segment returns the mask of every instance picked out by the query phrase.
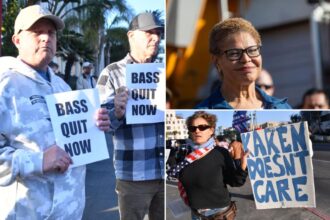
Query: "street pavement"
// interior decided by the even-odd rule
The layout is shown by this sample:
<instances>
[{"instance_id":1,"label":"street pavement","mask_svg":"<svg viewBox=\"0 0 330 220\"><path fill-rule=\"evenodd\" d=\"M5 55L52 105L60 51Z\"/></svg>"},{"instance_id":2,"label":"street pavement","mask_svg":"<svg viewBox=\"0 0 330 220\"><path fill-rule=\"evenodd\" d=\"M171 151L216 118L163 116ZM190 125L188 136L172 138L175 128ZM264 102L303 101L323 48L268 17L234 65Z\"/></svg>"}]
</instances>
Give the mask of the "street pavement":
<instances>
[{"instance_id":1,"label":"street pavement","mask_svg":"<svg viewBox=\"0 0 330 220\"><path fill-rule=\"evenodd\" d=\"M86 201L84 213L83 220L96 220L94 219L103 220L107 219L110 220L114 220L119 219L118 205L117 200L117 196L115 190L115 177L113 163L113 144L111 139L110 134L106 134L108 149L110 155L109 159L87 165L86 182Z\"/></svg>"},{"instance_id":2,"label":"street pavement","mask_svg":"<svg viewBox=\"0 0 330 220\"><path fill-rule=\"evenodd\" d=\"M119 212L118 208L117 195L115 191L115 177L113 163L113 146L112 139L110 134L106 134L106 138L110 157L109 159L87 165L86 180L86 201L84 213L83 220L119 220ZM145 216L144 220L148 220L148 216Z\"/></svg>"},{"instance_id":3,"label":"street pavement","mask_svg":"<svg viewBox=\"0 0 330 220\"><path fill-rule=\"evenodd\" d=\"M316 208L297 208L275 209L257 210L254 201L251 186L249 179L247 181L242 187L233 188L229 187L229 190L232 194L232 200L237 201L238 213L235 220L253 220L257 219L264 220L309 220L317 220L321 219L326 220L330 220L330 165L330 144L317 144L313 144L314 153L313 160L315 192L316 202ZM180 202L180 199L177 188L176 183L172 182L167 182L166 187L166 220L191 220L190 212L185 212L175 217L169 207L174 205L177 210L181 207L176 202Z\"/></svg>"}]
</instances>

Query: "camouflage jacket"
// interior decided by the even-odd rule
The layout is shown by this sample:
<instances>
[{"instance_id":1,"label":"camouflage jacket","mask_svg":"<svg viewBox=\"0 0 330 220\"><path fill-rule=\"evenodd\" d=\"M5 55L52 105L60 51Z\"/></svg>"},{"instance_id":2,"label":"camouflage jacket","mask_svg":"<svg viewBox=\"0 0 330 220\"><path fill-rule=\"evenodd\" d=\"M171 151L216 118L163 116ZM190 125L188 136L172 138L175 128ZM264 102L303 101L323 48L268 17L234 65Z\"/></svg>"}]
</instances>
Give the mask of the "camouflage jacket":
<instances>
[{"instance_id":1,"label":"camouflage jacket","mask_svg":"<svg viewBox=\"0 0 330 220\"><path fill-rule=\"evenodd\" d=\"M85 203L85 166L70 169L63 174L57 173L43 173L42 169L43 159L43 153L47 148L55 143L55 139L49 115L44 96L46 95L70 90L69 86L60 78L56 76L49 68L50 76L50 83L42 78L37 72L17 58L9 57L4 57L0 59L0 219L81 219Z\"/></svg>"}]
</instances>

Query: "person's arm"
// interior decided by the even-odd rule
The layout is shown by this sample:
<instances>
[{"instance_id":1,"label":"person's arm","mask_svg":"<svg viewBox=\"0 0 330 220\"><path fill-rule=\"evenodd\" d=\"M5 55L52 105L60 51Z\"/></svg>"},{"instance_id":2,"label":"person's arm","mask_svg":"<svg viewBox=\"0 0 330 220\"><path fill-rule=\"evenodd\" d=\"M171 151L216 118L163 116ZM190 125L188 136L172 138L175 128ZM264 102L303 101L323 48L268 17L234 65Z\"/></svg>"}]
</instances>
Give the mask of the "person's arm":
<instances>
[{"instance_id":1,"label":"person's arm","mask_svg":"<svg viewBox=\"0 0 330 220\"><path fill-rule=\"evenodd\" d=\"M13 142L16 137L13 137L12 134L14 129L13 117L17 116L15 113L15 109L9 107L14 106L11 99L8 95L8 90L5 89L5 82L0 80L0 144L0 185L5 186L10 184L15 181L16 177L25 178L31 175L41 175L43 171L43 165L42 167L43 157L43 153L25 149L13 147Z\"/></svg>"},{"instance_id":2,"label":"person's arm","mask_svg":"<svg viewBox=\"0 0 330 220\"><path fill-rule=\"evenodd\" d=\"M78 77L76 83L76 89L79 90L84 89L83 80L83 78L82 77Z\"/></svg>"},{"instance_id":3,"label":"person's arm","mask_svg":"<svg viewBox=\"0 0 330 220\"><path fill-rule=\"evenodd\" d=\"M41 175L43 166L42 167L43 157L43 152L35 152L29 151L22 149L17 149L11 146L8 137L1 133L0 138L0 186L5 186L9 185L14 182L17 177L24 178L33 175Z\"/></svg>"},{"instance_id":4,"label":"person's arm","mask_svg":"<svg viewBox=\"0 0 330 220\"><path fill-rule=\"evenodd\" d=\"M0 95L0 119L2 123L0 125L0 185L5 186L9 185L15 181L18 178L24 179L30 176L40 176L47 172L65 172L68 168L72 161L68 154L65 151L55 144L49 147L43 152L30 149L26 144L32 145L28 140L24 141L24 139L18 137L12 132L16 129L17 125L11 122L19 115L15 112L15 109L11 109L3 103L10 103L9 99L6 100ZM18 142L15 146L13 143ZM39 149L43 149L43 147L39 147ZM24 134L20 135L24 137Z\"/></svg>"},{"instance_id":5,"label":"person's arm","mask_svg":"<svg viewBox=\"0 0 330 220\"><path fill-rule=\"evenodd\" d=\"M114 84L114 80L111 76L111 73L106 67L101 73L98 80L97 84L97 88L98 88L100 93L101 101L102 106L109 110L110 124L110 126L111 130L115 130L121 126L124 123L125 119L125 113L126 105L128 97L128 92L126 99L124 93L121 93L124 91L118 91L118 87L116 92L116 90Z\"/></svg>"},{"instance_id":6,"label":"person's arm","mask_svg":"<svg viewBox=\"0 0 330 220\"><path fill-rule=\"evenodd\" d=\"M18 149L12 146L11 145L10 128L9 121L10 117L7 111L1 111L0 118L5 124L0 124L0 129L1 133L0 138L0 186L10 185L17 178L25 178L34 175L42 175L48 172L57 172L64 173L72 163L72 160L68 154L61 148L55 144L49 147L43 152L35 152L26 148ZM95 117L96 124L101 131L108 131L110 123L109 118L108 111L102 108L97 110ZM8 135L4 134L8 132Z\"/></svg>"},{"instance_id":7,"label":"person's arm","mask_svg":"<svg viewBox=\"0 0 330 220\"><path fill-rule=\"evenodd\" d=\"M248 152L244 153L245 157L242 157L241 166L237 167L236 168L234 161L230 155L229 156L229 152L224 149L223 148L222 153L224 160L224 170L223 168L224 181L225 183L230 185L231 186L242 186L245 182L248 174L246 169L247 159Z\"/></svg>"},{"instance_id":8,"label":"person's arm","mask_svg":"<svg viewBox=\"0 0 330 220\"><path fill-rule=\"evenodd\" d=\"M9 86L11 73L9 72L0 72L0 79L0 186L5 186L10 184L15 181L16 177L24 178L31 175L37 175L42 173L42 166L43 154L40 152L36 152L24 150L24 148L18 149L13 146L13 142L15 137L12 137L12 134L15 129L14 127L15 119L17 118L15 105L14 100L10 94L12 88L10 84Z\"/></svg>"},{"instance_id":9,"label":"person's arm","mask_svg":"<svg viewBox=\"0 0 330 220\"><path fill-rule=\"evenodd\" d=\"M230 144L230 154L234 161L237 169L237 167L241 167L242 170L246 170L247 162L247 157L249 153L248 151L244 152L243 146L241 142L235 141Z\"/></svg>"}]
</instances>

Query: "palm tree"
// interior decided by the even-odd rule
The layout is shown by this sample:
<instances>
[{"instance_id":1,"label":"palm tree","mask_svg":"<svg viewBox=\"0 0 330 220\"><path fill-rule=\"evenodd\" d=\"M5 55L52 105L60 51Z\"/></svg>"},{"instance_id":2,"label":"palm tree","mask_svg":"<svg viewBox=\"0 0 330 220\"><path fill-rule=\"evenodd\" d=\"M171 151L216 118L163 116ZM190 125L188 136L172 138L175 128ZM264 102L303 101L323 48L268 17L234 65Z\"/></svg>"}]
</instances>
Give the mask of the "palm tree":
<instances>
[{"instance_id":1,"label":"palm tree","mask_svg":"<svg viewBox=\"0 0 330 220\"><path fill-rule=\"evenodd\" d=\"M1 55L10 56L17 56L18 54L16 47L13 45L12 40L12 36L14 33L14 25L15 19L19 11L20 5L18 1L17 0L13 0L11 1L7 1L4 3L2 3L3 9L3 14L2 35L2 42L3 40Z\"/></svg>"},{"instance_id":2,"label":"palm tree","mask_svg":"<svg viewBox=\"0 0 330 220\"><path fill-rule=\"evenodd\" d=\"M123 22L128 23L132 16L131 11L132 11L127 5L126 0L114 0L110 1L96 0L86 0L92 4L98 4L99 6L103 5L103 7L95 7L88 10L81 11L84 15L82 21L81 20L82 25L81 27L84 33L84 37L87 42L90 42L91 46L95 52L96 64L96 69L100 69L99 68L98 64L101 63L101 58L108 39L108 29L119 22ZM121 40L125 43L126 37L121 36ZM107 18L114 17L111 21ZM103 66L100 67L103 68Z\"/></svg>"},{"instance_id":3,"label":"palm tree","mask_svg":"<svg viewBox=\"0 0 330 220\"><path fill-rule=\"evenodd\" d=\"M128 53L129 49L129 45L127 37L128 28L122 27L111 27L106 31L105 42L105 49L104 47L105 55L105 64L107 64L118 61L121 59Z\"/></svg>"},{"instance_id":4,"label":"palm tree","mask_svg":"<svg viewBox=\"0 0 330 220\"><path fill-rule=\"evenodd\" d=\"M157 10L152 11L148 11L151 12L153 14L156 19L157 23L164 27L165 25L165 21L163 15L163 11L157 9ZM164 37L163 35L162 37Z\"/></svg>"},{"instance_id":5,"label":"palm tree","mask_svg":"<svg viewBox=\"0 0 330 220\"><path fill-rule=\"evenodd\" d=\"M59 55L67 61L65 69L65 80L70 82L71 70L74 62L86 60L96 61L96 69L98 69L98 65L102 52L105 32L104 30L107 23L106 18L111 13L118 13L124 17L124 15L129 14L129 9L126 5L126 0L87 0L82 3L78 0L54 0L52 1L48 1L48 8L51 12L64 20L66 27L59 37Z\"/></svg>"},{"instance_id":6,"label":"palm tree","mask_svg":"<svg viewBox=\"0 0 330 220\"><path fill-rule=\"evenodd\" d=\"M106 31L106 34L104 39L105 45L104 51L105 57L105 63L106 65L117 61L123 58L129 51L129 45L127 37L128 26L129 21L133 18L132 14L125 13L115 17ZM157 21L160 25L164 26L165 22L163 17L163 13L161 10L157 10L151 11L147 10L146 12L153 13ZM119 26L115 26L120 22L124 21L127 26L125 27ZM164 35L162 35L160 39L164 39Z\"/></svg>"},{"instance_id":7,"label":"palm tree","mask_svg":"<svg viewBox=\"0 0 330 220\"><path fill-rule=\"evenodd\" d=\"M99 59L104 42L105 37L105 27L107 23L106 17L113 12L122 15L130 14L130 10L127 6L126 0L87 0L83 1L77 0L30 0L26 1L12 0L10 1L6 1L6 6L4 12L5 17L4 25L5 31L3 35L4 44L7 48L3 48L3 54L15 56L17 55L16 49L11 42L11 37L13 34L14 21L20 8L39 3L47 4L48 9L54 14L61 18L65 22L66 26L62 33L58 34L58 55L67 61L65 69L65 78L69 80L72 67L75 61L89 60L92 61Z\"/></svg>"}]
</instances>

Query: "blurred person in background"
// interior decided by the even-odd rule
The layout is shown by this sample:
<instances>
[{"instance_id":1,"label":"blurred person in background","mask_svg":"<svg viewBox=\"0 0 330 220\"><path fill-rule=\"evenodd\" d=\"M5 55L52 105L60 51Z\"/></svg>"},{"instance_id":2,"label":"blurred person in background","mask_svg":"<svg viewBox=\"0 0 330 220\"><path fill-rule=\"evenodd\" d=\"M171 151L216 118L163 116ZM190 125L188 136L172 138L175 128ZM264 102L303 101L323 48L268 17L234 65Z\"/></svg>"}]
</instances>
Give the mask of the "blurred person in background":
<instances>
[{"instance_id":1,"label":"blurred person in background","mask_svg":"<svg viewBox=\"0 0 330 220\"><path fill-rule=\"evenodd\" d=\"M329 109L329 98L325 91L321 89L312 88L308 90L307 90L303 96L303 98L301 108L304 109Z\"/></svg>"},{"instance_id":2,"label":"blurred person in background","mask_svg":"<svg viewBox=\"0 0 330 220\"><path fill-rule=\"evenodd\" d=\"M216 135L215 141L217 146L222 147L223 147L228 150L229 150L229 144L230 142L229 138L228 138L224 135L218 135L217 137Z\"/></svg>"},{"instance_id":3,"label":"blurred person in background","mask_svg":"<svg viewBox=\"0 0 330 220\"><path fill-rule=\"evenodd\" d=\"M52 69L55 74L56 75L63 79L64 79L64 75L59 71L59 65L57 63L53 62L51 62L48 66Z\"/></svg>"},{"instance_id":4,"label":"blurred person in background","mask_svg":"<svg viewBox=\"0 0 330 220\"><path fill-rule=\"evenodd\" d=\"M82 72L78 77L76 83L76 88L77 90L84 89L88 89L95 88L96 84L96 80L94 76L93 76L91 72L93 68L93 67L92 63L88 62L84 62L82 66Z\"/></svg>"},{"instance_id":5,"label":"blurred person in background","mask_svg":"<svg viewBox=\"0 0 330 220\"><path fill-rule=\"evenodd\" d=\"M203 109L291 109L286 99L278 99L268 95L258 87L256 85L256 81L260 74L262 67L262 59L260 51L261 47L261 39L259 34L250 22L241 18L230 18L216 24L211 31L209 39L209 50L214 64L219 74L221 83L217 90L211 94L208 98L195 107Z\"/></svg>"},{"instance_id":6,"label":"blurred person in background","mask_svg":"<svg viewBox=\"0 0 330 220\"><path fill-rule=\"evenodd\" d=\"M272 96L274 93L275 89L272 78L271 74L266 70L264 69L262 69L259 76L256 81L256 85L262 89L267 95Z\"/></svg>"}]
</instances>

